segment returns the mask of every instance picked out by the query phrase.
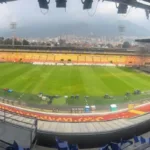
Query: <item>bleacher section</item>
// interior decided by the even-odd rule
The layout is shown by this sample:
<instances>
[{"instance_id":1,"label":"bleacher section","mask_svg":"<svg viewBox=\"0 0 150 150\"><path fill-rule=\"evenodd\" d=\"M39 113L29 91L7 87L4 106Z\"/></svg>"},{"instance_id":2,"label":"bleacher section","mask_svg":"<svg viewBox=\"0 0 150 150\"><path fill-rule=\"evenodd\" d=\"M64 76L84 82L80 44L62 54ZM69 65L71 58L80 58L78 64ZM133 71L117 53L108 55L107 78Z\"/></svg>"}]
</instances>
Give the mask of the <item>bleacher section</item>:
<instances>
[{"instance_id":1,"label":"bleacher section","mask_svg":"<svg viewBox=\"0 0 150 150\"><path fill-rule=\"evenodd\" d=\"M66 63L69 61L73 63L82 63L101 64L112 64L119 65L117 64L132 65L141 65L143 62L143 58L142 60L140 56L132 55L134 56L129 55L113 54L76 54L52 53L48 53L24 52L2 52L1 50L0 55L0 61L3 62L26 62L30 63L37 62L50 62L59 63L61 62ZM148 56L144 58L144 63L146 63L150 62L150 56Z\"/></svg>"}]
</instances>

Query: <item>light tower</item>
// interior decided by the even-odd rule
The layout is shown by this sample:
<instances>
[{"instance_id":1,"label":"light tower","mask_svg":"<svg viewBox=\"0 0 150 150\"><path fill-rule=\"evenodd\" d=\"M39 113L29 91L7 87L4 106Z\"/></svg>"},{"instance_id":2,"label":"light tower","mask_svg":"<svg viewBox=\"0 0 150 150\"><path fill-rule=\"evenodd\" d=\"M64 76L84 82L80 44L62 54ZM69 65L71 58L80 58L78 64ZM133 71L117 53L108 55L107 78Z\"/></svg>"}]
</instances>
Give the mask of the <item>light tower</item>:
<instances>
[{"instance_id":1,"label":"light tower","mask_svg":"<svg viewBox=\"0 0 150 150\"><path fill-rule=\"evenodd\" d=\"M11 34L13 34L12 41L12 45L14 48L15 40L15 30L17 26L17 23L15 22L11 22L10 24L10 28L11 28L13 33Z\"/></svg>"},{"instance_id":2,"label":"light tower","mask_svg":"<svg viewBox=\"0 0 150 150\"><path fill-rule=\"evenodd\" d=\"M123 43L124 38L125 26L123 25L119 25L118 27L120 39L120 42Z\"/></svg>"}]
</instances>

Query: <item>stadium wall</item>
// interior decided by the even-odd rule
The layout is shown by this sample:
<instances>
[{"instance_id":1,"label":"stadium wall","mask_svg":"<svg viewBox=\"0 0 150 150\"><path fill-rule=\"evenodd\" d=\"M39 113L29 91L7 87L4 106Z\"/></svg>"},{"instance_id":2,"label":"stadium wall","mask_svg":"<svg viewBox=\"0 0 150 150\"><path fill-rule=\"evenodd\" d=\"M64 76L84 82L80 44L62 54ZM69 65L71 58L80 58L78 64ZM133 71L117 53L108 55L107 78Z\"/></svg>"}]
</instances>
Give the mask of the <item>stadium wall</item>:
<instances>
[{"instance_id":1,"label":"stadium wall","mask_svg":"<svg viewBox=\"0 0 150 150\"><path fill-rule=\"evenodd\" d=\"M141 66L139 69L142 71L149 73L150 73L150 66Z\"/></svg>"},{"instance_id":2,"label":"stadium wall","mask_svg":"<svg viewBox=\"0 0 150 150\"><path fill-rule=\"evenodd\" d=\"M119 130L114 130L110 132L98 133L96 135L94 131L94 133L78 134L70 134L58 133L60 134L45 132L38 131L37 135L38 139L38 145L45 146L49 147L55 144L55 136L57 136L64 140L66 140L70 143L73 144L78 143L79 147L82 148L88 148L99 147L109 143L113 141L118 142L116 141L120 141L120 139L127 139L127 140L132 138L136 135L137 136L147 132L150 130L150 120L147 120L143 122L126 128L122 128Z\"/></svg>"}]
</instances>

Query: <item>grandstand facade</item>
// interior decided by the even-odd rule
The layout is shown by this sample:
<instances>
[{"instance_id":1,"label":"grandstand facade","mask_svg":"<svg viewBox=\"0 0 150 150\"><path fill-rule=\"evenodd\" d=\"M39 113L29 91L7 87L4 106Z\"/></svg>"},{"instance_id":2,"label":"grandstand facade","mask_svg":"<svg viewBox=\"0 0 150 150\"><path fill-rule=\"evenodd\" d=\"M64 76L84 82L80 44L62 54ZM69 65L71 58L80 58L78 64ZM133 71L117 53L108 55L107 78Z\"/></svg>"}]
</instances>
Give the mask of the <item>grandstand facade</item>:
<instances>
[{"instance_id":1,"label":"grandstand facade","mask_svg":"<svg viewBox=\"0 0 150 150\"><path fill-rule=\"evenodd\" d=\"M136 52L129 53L128 51L123 52L120 50L119 52L113 51L110 52L106 51L105 52L99 51L91 51L91 52L83 50L77 51L73 51L65 50L61 51L57 50L49 51L40 51L34 50L30 51L24 50L18 50L0 49L0 62L14 62L33 63L37 62L48 63L77 63L86 64L84 63L91 64L107 64L122 65L133 66L142 65L150 62L150 55L145 55L143 60L143 56Z\"/></svg>"}]
</instances>

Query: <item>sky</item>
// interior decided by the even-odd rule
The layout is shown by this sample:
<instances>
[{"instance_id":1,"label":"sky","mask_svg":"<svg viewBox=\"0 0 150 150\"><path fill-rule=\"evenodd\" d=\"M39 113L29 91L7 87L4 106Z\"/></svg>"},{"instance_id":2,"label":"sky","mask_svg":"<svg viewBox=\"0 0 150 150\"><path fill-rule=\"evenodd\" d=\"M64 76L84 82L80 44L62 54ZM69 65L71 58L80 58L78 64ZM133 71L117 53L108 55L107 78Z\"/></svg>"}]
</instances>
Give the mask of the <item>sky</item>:
<instances>
[{"instance_id":1,"label":"sky","mask_svg":"<svg viewBox=\"0 0 150 150\"><path fill-rule=\"evenodd\" d=\"M144 10L133 8L129 8L127 15L117 15L117 12L116 7L114 3L106 2L101 2L97 4L97 0L94 1L92 10L86 11L88 10L83 10L82 7L81 0L68 0L66 10L63 8L56 8L56 5L55 0L51 0L50 4L49 5L49 10L41 10L38 5L38 0L19 0L15 2L10 2L6 4L1 4L0 7L0 24L1 24L0 28L10 29L10 23L14 21L16 22L18 27L26 26L38 23L42 25L43 23L50 22L54 22L58 24L62 22L63 21L67 21L72 22L70 21L80 20L84 21L85 20L90 22L95 17L100 16L115 17L113 18L119 21L120 20L128 20L146 28L149 28L150 24L150 20L147 20L145 14ZM99 21L101 20L96 20Z\"/></svg>"}]
</instances>

